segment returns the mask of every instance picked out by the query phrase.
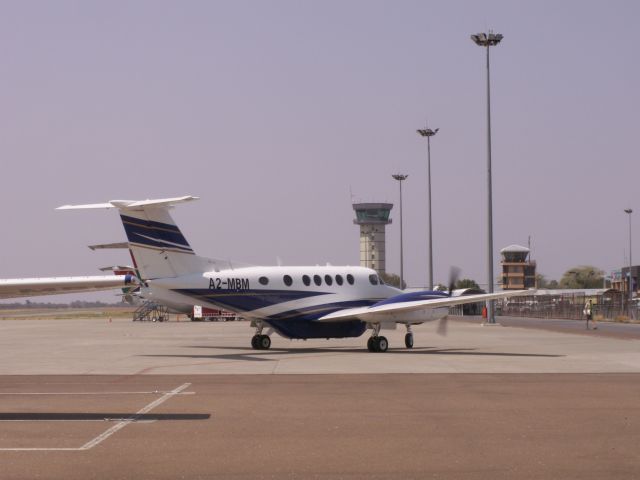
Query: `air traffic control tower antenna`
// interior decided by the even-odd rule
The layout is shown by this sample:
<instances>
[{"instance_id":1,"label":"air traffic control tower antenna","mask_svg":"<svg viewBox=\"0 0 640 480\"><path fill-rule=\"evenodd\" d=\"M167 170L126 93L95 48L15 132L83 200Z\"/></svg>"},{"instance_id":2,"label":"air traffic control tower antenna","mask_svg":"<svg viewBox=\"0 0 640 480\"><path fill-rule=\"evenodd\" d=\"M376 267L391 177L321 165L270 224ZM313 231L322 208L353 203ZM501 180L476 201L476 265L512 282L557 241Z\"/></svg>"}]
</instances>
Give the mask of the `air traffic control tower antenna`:
<instances>
[{"instance_id":1,"label":"air traffic control tower antenna","mask_svg":"<svg viewBox=\"0 0 640 480\"><path fill-rule=\"evenodd\" d=\"M352 205L356 213L356 218L353 223L360 226L360 266L371 268L381 273L385 273L386 269L385 250L386 246L385 233L385 226L393 221L388 217L394 204L384 203L356 203Z\"/></svg>"}]
</instances>

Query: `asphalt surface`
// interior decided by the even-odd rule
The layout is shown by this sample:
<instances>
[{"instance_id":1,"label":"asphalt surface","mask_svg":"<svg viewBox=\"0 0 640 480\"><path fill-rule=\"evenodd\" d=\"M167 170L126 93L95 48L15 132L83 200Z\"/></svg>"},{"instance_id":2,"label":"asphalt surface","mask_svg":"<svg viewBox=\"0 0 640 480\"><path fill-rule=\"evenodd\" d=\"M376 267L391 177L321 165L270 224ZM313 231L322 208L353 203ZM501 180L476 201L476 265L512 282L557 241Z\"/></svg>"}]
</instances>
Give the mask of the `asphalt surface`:
<instances>
[{"instance_id":1,"label":"asphalt surface","mask_svg":"<svg viewBox=\"0 0 640 480\"><path fill-rule=\"evenodd\" d=\"M569 320L501 319L502 327L481 327L478 318L450 320L447 337L436 336L437 323L415 327L416 348L409 350L402 348L403 330L385 331L393 347L385 354L368 353L364 346L367 337L329 341L291 342L274 336L273 350L257 352L247 346L251 331L246 323L214 324L135 324L129 321L68 320L0 321L0 479L300 479L551 479L640 479L640 456L636 450L640 431L640 325L598 325L598 331L583 331L584 323Z\"/></svg>"},{"instance_id":2,"label":"asphalt surface","mask_svg":"<svg viewBox=\"0 0 640 480\"><path fill-rule=\"evenodd\" d=\"M640 376L634 374L528 375L411 375L90 376L7 376L0 378L2 410L0 417L1 479L57 479L126 478L145 479L208 478L259 479L264 478L373 479L449 478L454 479L638 479L640 464L636 441L640 438ZM184 384L189 386L144 414L135 413ZM95 439L129 418L128 424L96 443ZM11 448L39 448L44 450L5 450ZM29 392L49 395L24 395Z\"/></svg>"}]
</instances>

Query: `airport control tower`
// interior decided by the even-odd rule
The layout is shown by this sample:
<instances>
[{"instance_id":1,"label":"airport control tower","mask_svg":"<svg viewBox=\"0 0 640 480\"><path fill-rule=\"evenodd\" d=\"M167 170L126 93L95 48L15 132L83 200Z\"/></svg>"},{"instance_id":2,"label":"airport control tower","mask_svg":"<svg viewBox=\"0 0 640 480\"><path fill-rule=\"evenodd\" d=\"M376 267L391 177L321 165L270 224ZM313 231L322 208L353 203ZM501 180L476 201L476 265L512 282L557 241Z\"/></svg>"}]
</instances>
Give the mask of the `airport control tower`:
<instances>
[{"instance_id":1,"label":"airport control tower","mask_svg":"<svg viewBox=\"0 0 640 480\"><path fill-rule=\"evenodd\" d=\"M352 205L356 213L356 218L353 223L360 226L360 266L374 269L380 273L385 273L386 269L385 250L386 246L385 235L385 226L393 222L388 217L394 204L384 203L357 203Z\"/></svg>"}]
</instances>

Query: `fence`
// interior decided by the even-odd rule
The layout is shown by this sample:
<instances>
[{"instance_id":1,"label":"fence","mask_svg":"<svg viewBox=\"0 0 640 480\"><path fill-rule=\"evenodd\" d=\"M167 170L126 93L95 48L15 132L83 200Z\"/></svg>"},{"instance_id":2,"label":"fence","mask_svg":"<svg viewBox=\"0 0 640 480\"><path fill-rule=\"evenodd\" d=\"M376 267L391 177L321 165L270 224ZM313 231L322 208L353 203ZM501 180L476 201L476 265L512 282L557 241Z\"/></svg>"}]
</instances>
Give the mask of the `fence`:
<instances>
[{"instance_id":1,"label":"fence","mask_svg":"<svg viewBox=\"0 0 640 480\"><path fill-rule=\"evenodd\" d=\"M575 319L585 319L584 311L586 303L591 301L592 314L601 318L614 319L629 315L629 307L621 292L607 290L602 293L596 294L588 294L584 292L555 294L541 294L511 298L496 302L496 315L502 315L542 318ZM639 318L637 309L637 305L633 305L631 315L635 318Z\"/></svg>"}]
</instances>

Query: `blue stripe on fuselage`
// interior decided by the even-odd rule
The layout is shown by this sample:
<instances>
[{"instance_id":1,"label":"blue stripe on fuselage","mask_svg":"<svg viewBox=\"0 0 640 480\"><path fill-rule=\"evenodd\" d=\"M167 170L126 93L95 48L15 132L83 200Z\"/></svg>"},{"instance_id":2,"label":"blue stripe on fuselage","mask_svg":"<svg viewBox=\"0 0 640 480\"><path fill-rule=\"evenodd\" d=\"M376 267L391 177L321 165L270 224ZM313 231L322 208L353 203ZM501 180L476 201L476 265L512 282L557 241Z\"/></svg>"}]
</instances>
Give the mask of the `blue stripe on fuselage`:
<instances>
[{"instance_id":1,"label":"blue stripe on fuselage","mask_svg":"<svg viewBox=\"0 0 640 480\"><path fill-rule=\"evenodd\" d=\"M282 303L316 296L330 294L328 292L286 290L241 290L235 291L231 290L205 289L176 289L175 291L182 294L209 302L237 312L246 312Z\"/></svg>"},{"instance_id":2,"label":"blue stripe on fuselage","mask_svg":"<svg viewBox=\"0 0 640 480\"><path fill-rule=\"evenodd\" d=\"M447 298L448 294L444 292L434 291L420 291L418 292L413 292L401 294L388 298L382 301L377 303L372 306L378 306L398 303L434 299L443 298Z\"/></svg>"}]
</instances>

